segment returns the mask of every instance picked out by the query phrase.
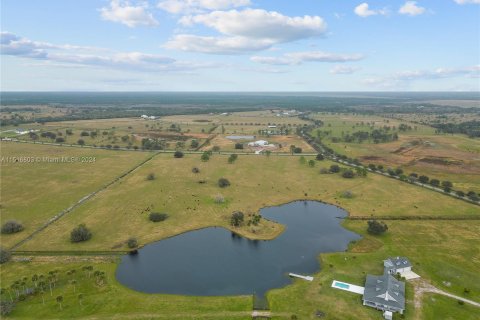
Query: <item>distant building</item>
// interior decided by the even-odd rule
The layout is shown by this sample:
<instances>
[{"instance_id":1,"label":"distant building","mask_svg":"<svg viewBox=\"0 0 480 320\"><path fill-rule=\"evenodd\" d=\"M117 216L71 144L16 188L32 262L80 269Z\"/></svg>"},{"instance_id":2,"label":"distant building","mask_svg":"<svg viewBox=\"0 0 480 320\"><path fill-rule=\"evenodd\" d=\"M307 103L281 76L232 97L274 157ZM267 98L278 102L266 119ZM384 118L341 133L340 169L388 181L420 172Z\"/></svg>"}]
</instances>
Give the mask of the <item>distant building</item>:
<instances>
[{"instance_id":1,"label":"distant building","mask_svg":"<svg viewBox=\"0 0 480 320\"><path fill-rule=\"evenodd\" d=\"M384 271L390 274L395 274L399 273L401 274L405 272L410 272L412 268L412 266L409 260L405 257L391 257L386 260L384 260Z\"/></svg>"},{"instance_id":2,"label":"distant building","mask_svg":"<svg viewBox=\"0 0 480 320\"><path fill-rule=\"evenodd\" d=\"M263 146L267 146L269 145L268 141L263 140L259 140L257 141L248 143L248 146L255 147Z\"/></svg>"},{"instance_id":3,"label":"distant building","mask_svg":"<svg viewBox=\"0 0 480 320\"><path fill-rule=\"evenodd\" d=\"M363 300L363 305L372 307L384 311L384 315L385 319L390 320L392 319L392 313L395 312L403 313L405 309L405 283L397 280L391 275L386 272L380 276L367 275L364 293L362 300Z\"/></svg>"}]
</instances>

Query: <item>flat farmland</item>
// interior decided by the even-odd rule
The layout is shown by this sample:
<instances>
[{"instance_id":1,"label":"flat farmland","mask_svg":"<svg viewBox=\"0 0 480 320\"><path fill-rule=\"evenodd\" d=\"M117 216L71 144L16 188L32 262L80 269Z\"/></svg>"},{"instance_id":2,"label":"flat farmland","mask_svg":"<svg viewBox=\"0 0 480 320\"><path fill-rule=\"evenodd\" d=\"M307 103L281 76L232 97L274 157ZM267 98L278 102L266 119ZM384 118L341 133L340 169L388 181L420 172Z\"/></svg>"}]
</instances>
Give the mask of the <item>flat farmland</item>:
<instances>
[{"instance_id":1,"label":"flat farmland","mask_svg":"<svg viewBox=\"0 0 480 320\"><path fill-rule=\"evenodd\" d=\"M34 144L28 144L9 142L1 142L1 196L1 223L11 219L19 220L24 224L25 230L15 234L1 236L2 245L10 246L25 237L58 213L130 169L145 159L150 154L142 152L121 152L76 148L67 148ZM40 158L32 162L14 162L13 157L29 157ZM51 162L62 158L77 158L71 163Z\"/></svg>"},{"instance_id":2,"label":"flat farmland","mask_svg":"<svg viewBox=\"0 0 480 320\"><path fill-rule=\"evenodd\" d=\"M115 118L113 119L83 120L73 121L50 122L43 125L35 124L26 124L21 126L26 130L30 129L35 130L36 135L35 139L28 134L17 136L18 139L32 141L41 142L69 144L79 144L78 140L83 140L86 145L91 145L99 147L115 148L117 147L138 148L142 148L142 139L157 139L165 141L167 149L189 149L193 139L196 140L201 144L209 137L209 132L213 129L211 125L206 124L182 125L163 121L159 119L153 120L146 120L138 118ZM55 135L52 139L51 135L43 137L42 134L47 132ZM59 143L59 138L62 139Z\"/></svg>"},{"instance_id":3,"label":"flat farmland","mask_svg":"<svg viewBox=\"0 0 480 320\"><path fill-rule=\"evenodd\" d=\"M365 164L382 165L386 168L402 168L406 174L415 173L444 181L447 180L453 183L456 190L480 192L480 140L457 134L453 135L441 135L435 134L435 129L430 127L399 120L366 116L338 115L330 115L316 115L326 124L316 131L323 132L330 130L330 134L322 138L323 143L338 153L346 155L351 158L356 158ZM398 135L398 140L384 143L375 143L371 141L357 142L346 142L341 140L342 134L352 133L356 131L367 131L372 130L372 123L376 123L373 128L387 126L398 128L401 123L410 125L413 129L406 131L395 131ZM334 141L333 137L340 138L338 142ZM313 132L314 137L318 134Z\"/></svg>"},{"instance_id":4,"label":"flat farmland","mask_svg":"<svg viewBox=\"0 0 480 320\"><path fill-rule=\"evenodd\" d=\"M282 156L241 155L234 164L227 164L228 156L215 155L207 162L202 162L198 154L189 154L181 159L176 159L170 154L160 154L127 177L96 196L21 246L19 250L105 250L126 248L126 239L137 236L141 245L191 230L211 226L220 226L231 229L230 216L233 211L240 210L249 216L264 207L301 199L319 200L338 205L349 211L351 215L371 216L472 215L479 215L478 207L428 190L377 175L371 174L364 178L345 179L339 174L319 174L320 168L328 168L332 163L327 161L317 162L313 168L301 163L300 157ZM283 228L277 224L263 220L259 226L244 226L234 231L251 238L269 239L276 236ZM80 223L86 223L94 235L90 241L77 244L69 243L69 232ZM167 212L170 218L161 223L151 223L148 218L149 212ZM222 177L227 178L232 185L223 189L218 187L217 180ZM351 191L355 196L351 199L342 198L343 191ZM214 198L220 194L226 201L221 204L215 203ZM150 172L156 176L155 180L146 180ZM200 173L192 173L192 167L199 167Z\"/></svg>"}]
</instances>

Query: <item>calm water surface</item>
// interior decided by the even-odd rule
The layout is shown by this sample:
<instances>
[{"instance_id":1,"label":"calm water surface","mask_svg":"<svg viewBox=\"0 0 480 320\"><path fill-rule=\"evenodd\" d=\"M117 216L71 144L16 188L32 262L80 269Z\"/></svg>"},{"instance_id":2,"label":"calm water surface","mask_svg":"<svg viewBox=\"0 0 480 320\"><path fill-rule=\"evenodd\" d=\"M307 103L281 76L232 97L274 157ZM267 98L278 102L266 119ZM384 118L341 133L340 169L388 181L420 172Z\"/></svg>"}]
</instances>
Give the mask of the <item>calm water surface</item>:
<instances>
[{"instance_id":1,"label":"calm water surface","mask_svg":"<svg viewBox=\"0 0 480 320\"><path fill-rule=\"evenodd\" d=\"M128 287L141 292L204 296L237 295L255 293L261 295L270 289L282 287L292 282L287 273L313 274L320 269L318 258L319 253L345 251L350 241L360 239L359 235L347 230L340 225L341 219L347 215L345 211L334 206L312 201L298 201L283 205L261 209L261 215L265 218L276 221L286 226L285 232L272 241L247 240L223 228L207 228L186 233L150 244L140 249L138 255L127 255L123 257L116 273L117 280Z\"/></svg>"}]
</instances>

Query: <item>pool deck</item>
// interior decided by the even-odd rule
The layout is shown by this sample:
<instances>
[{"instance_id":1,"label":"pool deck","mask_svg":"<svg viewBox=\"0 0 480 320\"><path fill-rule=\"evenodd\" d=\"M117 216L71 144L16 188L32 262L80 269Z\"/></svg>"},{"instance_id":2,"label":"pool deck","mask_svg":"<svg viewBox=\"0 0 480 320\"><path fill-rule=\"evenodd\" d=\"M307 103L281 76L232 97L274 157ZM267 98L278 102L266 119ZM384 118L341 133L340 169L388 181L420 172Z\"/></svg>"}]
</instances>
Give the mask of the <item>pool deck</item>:
<instances>
[{"instance_id":1,"label":"pool deck","mask_svg":"<svg viewBox=\"0 0 480 320\"><path fill-rule=\"evenodd\" d=\"M364 287L359 286L343 282L335 280L332 283L331 287L337 289L338 289L363 295L364 293ZM337 286L337 282L339 284L343 284L348 285L348 288L343 288L339 286Z\"/></svg>"}]
</instances>

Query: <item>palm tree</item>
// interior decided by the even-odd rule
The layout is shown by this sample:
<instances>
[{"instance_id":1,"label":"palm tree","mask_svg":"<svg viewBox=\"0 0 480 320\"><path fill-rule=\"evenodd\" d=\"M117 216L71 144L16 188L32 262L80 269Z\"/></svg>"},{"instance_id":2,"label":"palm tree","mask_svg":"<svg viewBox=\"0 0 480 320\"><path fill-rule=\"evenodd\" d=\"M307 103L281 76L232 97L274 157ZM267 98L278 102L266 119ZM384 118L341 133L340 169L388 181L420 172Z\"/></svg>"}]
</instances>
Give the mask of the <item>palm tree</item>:
<instances>
[{"instance_id":1,"label":"palm tree","mask_svg":"<svg viewBox=\"0 0 480 320\"><path fill-rule=\"evenodd\" d=\"M56 299L57 303L59 303L61 311L62 310L63 310L62 308L63 296L57 296Z\"/></svg>"},{"instance_id":2,"label":"palm tree","mask_svg":"<svg viewBox=\"0 0 480 320\"><path fill-rule=\"evenodd\" d=\"M77 281L74 279L70 281L73 286L74 290L74 294L76 291L76 285Z\"/></svg>"},{"instance_id":3,"label":"palm tree","mask_svg":"<svg viewBox=\"0 0 480 320\"><path fill-rule=\"evenodd\" d=\"M39 275L35 274L31 277L33 278L31 279L35 286L36 288L37 286L38 276Z\"/></svg>"},{"instance_id":4,"label":"palm tree","mask_svg":"<svg viewBox=\"0 0 480 320\"><path fill-rule=\"evenodd\" d=\"M45 290L46 285L44 281L40 281L38 284L40 289L40 291L42 295L42 303L45 304L44 296Z\"/></svg>"},{"instance_id":5,"label":"palm tree","mask_svg":"<svg viewBox=\"0 0 480 320\"><path fill-rule=\"evenodd\" d=\"M53 295L52 288L53 276L49 276L48 279L49 287L51 295L52 297Z\"/></svg>"}]
</instances>

